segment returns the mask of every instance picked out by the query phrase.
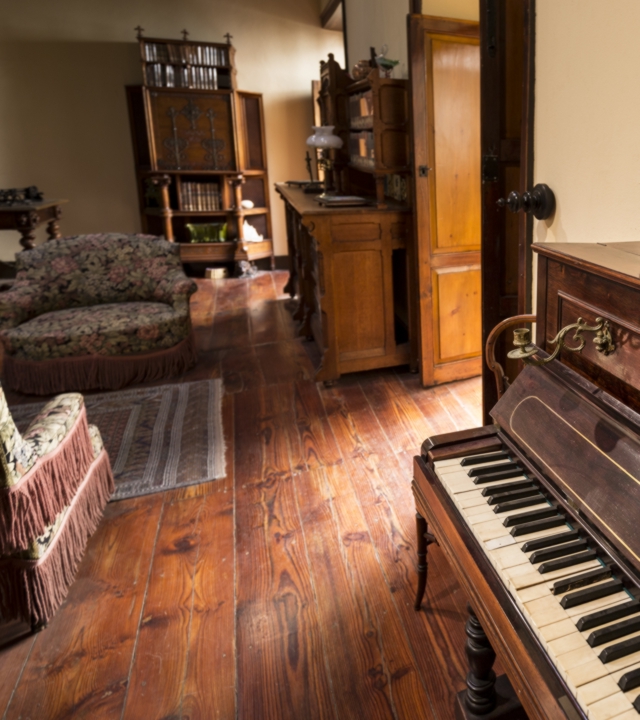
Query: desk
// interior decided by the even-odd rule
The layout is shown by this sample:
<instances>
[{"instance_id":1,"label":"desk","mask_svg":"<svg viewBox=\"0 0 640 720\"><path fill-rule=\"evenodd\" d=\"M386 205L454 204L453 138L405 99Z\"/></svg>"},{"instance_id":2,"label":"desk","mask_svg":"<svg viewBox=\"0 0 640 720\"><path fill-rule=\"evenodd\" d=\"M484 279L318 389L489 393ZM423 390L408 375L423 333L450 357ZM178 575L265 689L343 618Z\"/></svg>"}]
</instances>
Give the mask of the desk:
<instances>
[{"instance_id":1,"label":"desk","mask_svg":"<svg viewBox=\"0 0 640 720\"><path fill-rule=\"evenodd\" d=\"M410 361L410 332L409 263L412 226L410 210L400 205L379 209L373 207L325 208L299 189L276 183L276 190L285 202L290 271L290 279L285 291L298 300L293 314L299 325L299 334L314 341L322 358L316 376L317 381L333 382L343 373L405 364Z\"/></svg>"},{"instance_id":2,"label":"desk","mask_svg":"<svg viewBox=\"0 0 640 720\"><path fill-rule=\"evenodd\" d=\"M61 205L67 203L67 199L59 199L55 200L45 200L26 204L0 205L0 230L12 229L20 232L21 236L20 243L25 250L35 247L35 229L46 221L48 239L55 239L60 237L59 228L59 219L62 213Z\"/></svg>"}]
</instances>

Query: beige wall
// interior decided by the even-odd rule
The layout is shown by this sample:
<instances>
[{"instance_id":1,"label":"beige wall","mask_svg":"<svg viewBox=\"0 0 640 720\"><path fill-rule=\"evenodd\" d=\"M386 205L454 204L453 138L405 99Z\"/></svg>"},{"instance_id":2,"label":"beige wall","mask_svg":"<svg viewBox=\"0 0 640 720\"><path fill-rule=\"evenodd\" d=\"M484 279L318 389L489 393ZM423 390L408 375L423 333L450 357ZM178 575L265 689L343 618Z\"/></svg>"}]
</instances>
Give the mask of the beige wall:
<instances>
[{"instance_id":1,"label":"beige wall","mask_svg":"<svg viewBox=\"0 0 640 720\"><path fill-rule=\"evenodd\" d=\"M394 71L394 78L408 78L408 64L406 18L409 10L409 0L346 0L346 22L349 63L352 67L357 61L370 58L369 47L374 46L378 52L385 43L388 47L387 57L401 61ZM479 20L479 0L423 0L422 14L471 20Z\"/></svg>"},{"instance_id":2,"label":"beige wall","mask_svg":"<svg viewBox=\"0 0 640 720\"><path fill-rule=\"evenodd\" d=\"M320 29L318 0L107 0L33 0L3 4L0 28L0 188L37 184L50 197L69 198L61 226L64 233L140 230L124 85L142 82L134 27L141 23L147 35L175 37L186 27L195 39L217 41L230 31L236 49L239 88L263 93L271 183L305 176L304 154L311 123L310 81L319 76L319 61L332 51L343 64L342 34ZM277 254L286 254L286 241L282 203L272 191L273 227ZM16 232L0 232L0 259L11 259L19 247Z\"/></svg>"},{"instance_id":3,"label":"beige wall","mask_svg":"<svg viewBox=\"0 0 640 720\"><path fill-rule=\"evenodd\" d=\"M556 193L557 211L551 221L537 223L533 233L535 241L590 242L640 240L640 45L637 38L640 25L640 3L636 0L561 0L537 0L535 128L535 181L547 183Z\"/></svg>"}]
</instances>

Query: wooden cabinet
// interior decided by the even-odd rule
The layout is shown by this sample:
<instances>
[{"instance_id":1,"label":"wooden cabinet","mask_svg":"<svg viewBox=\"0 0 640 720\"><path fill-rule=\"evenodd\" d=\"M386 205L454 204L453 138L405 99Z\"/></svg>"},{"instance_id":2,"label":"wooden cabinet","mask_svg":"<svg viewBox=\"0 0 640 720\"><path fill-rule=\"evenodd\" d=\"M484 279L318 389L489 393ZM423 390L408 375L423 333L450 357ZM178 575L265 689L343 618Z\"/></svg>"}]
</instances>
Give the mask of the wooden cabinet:
<instances>
[{"instance_id":1,"label":"wooden cabinet","mask_svg":"<svg viewBox=\"0 0 640 720\"><path fill-rule=\"evenodd\" d=\"M262 99L260 94L238 91L235 82L234 48L230 44L167 40L139 37L144 85L127 87L127 91L136 166L141 217L144 230L181 243L181 258L186 262L226 262L270 257L274 265ZM242 207L242 200L251 200L253 208ZM252 240L261 234L262 240Z\"/></svg>"},{"instance_id":2,"label":"wooden cabinet","mask_svg":"<svg viewBox=\"0 0 640 720\"><path fill-rule=\"evenodd\" d=\"M363 173L370 174L375 182L376 200L380 208L385 202L385 197L395 194L399 183L390 176L399 175L404 183L404 194L393 199L405 203L410 196L406 184L410 171L409 101L407 81L380 77L379 69L372 69L367 78L348 86L349 106L349 162L351 167Z\"/></svg>"},{"instance_id":3,"label":"wooden cabinet","mask_svg":"<svg viewBox=\"0 0 640 720\"><path fill-rule=\"evenodd\" d=\"M276 189L285 202L291 272L291 278L287 290L299 300L293 316L299 323L299 334L314 340L321 356L316 380L334 381L343 373L409 363L409 301L406 278L408 271L407 251L411 236L411 213L406 207L389 205L386 209L367 207L345 208L324 208L300 190L277 184Z\"/></svg>"}]
</instances>

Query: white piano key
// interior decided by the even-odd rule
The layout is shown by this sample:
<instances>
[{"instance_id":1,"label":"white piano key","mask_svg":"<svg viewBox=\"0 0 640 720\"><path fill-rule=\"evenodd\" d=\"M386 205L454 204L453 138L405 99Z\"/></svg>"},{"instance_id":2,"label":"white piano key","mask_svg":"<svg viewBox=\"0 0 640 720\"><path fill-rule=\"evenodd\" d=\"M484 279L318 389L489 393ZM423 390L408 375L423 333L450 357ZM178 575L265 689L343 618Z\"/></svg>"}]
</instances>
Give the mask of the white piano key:
<instances>
[{"instance_id":1,"label":"white piano key","mask_svg":"<svg viewBox=\"0 0 640 720\"><path fill-rule=\"evenodd\" d=\"M576 623L580 618L599 610L623 602L628 602L630 598L626 592L622 591L617 593L570 608L566 610L568 616L575 619ZM555 596L560 598L563 596Z\"/></svg>"},{"instance_id":2,"label":"white piano key","mask_svg":"<svg viewBox=\"0 0 640 720\"><path fill-rule=\"evenodd\" d=\"M586 707L605 698L616 694L621 691L616 681L611 675L607 675L599 679L581 686L577 692L577 698L582 705Z\"/></svg>"},{"instance_id":3,"label":"white piano key","mask_svg":"<svg viewBox=\"0 0 640 720\"><path fill-rule=\"evenodd\" d=\"M623 693L620 691L615 694L600 700L592 704L587 707L587 713L589 720L612 720L623 713L633 709L632 703L627 699Z\"/></svg>"},{"instance_id":4,"label":"white piano key","mask_svg":"<svg viewBox=\"0 0 640 720\"><path fill-rule=\"evenodd\" d=\"M457 503L460 508L464 510L479 506L487 506L487 500L486 496L483 496L480 491L470 491L467 493L461 493L457 495Z\"/></svg>"},{"instance_id":5,"label":"white piano key","mask_svg":"<svg viewBox=\"0 0 640 720\"><path fill-rule=\"evenodd\" d=\"M612 720L638 720L638 715L637 710L633 709L625 712L612 718Z\"/></svg>"},{"instance_id":6,"label":"white piano key","mask_svg":"<svg viewBox=\"0 0 640 720\"><path fill-rule=\"evenodd\" d=\"M480 540L485 541L491 540L503 536L506 529L501 519L495 519L477 525L473 527L474 532Z\"/></svg>"},{"instance_id":7,"label":"white piano key","mask_svg":"<svg viewBox=\"0 0 640 720\"><path fill-rule=\"evenodd\" d=\"M486 541L484 544L486 550L489 551L510 545L518 544L516 538L511 535L505 535Z\"/></svg>"},{"instance_id":8,"label":"white piano key","mask_svg":"<svg viewBox=\"0 0 640 720\"><path fill-rule=\"evenodd\" d=\"M575 634L577 629L575 624L572 619L568 618L564 619L546 626L540 629L540 636L548 643L567 635ZM540 590L545 588L536 588Z\"/></svg>"},{"instance_id":9,"label":"white piano key","mask_svg":"<svg viewBox=\"0 0 640 720\"><path fill-rule=\"evenodd\" d=\"M541 583L573 576L601 567L600 561L594 559L583 563L541 574L536 570L539 565L533 565L529 562L523 565L505 569L505 575L509 580L510 584L516 591L532 585L537 585ZM559 596L556 602L560 602Z\"/></svg>"}]
</instances>

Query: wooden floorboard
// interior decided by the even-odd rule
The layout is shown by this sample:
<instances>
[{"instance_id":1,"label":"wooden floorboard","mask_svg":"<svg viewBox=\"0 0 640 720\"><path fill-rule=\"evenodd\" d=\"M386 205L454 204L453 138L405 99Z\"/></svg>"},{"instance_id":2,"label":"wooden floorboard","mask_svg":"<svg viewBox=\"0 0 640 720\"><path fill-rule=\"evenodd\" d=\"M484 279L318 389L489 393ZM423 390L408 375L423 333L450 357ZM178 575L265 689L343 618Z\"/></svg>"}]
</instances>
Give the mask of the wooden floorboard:
<instances>
[{"instance_id":1,"label":"wooden floorboard","mask_svg":"<svg viewBox=\"0 0 640 720\"><path fill-rule=\"evenodd\" d=\"M0 627L0 716L5 720L84 718L92 720L384 720L453 719L454 695L464 685L466 600L438 547L430 547L429 584L421 612L413 610L416 575L415 509L410 486L412 457L427 436L480 425L480 379L422 390L417 377L399 368L346 375L330 388L314 381L315 346L298 336L289 301L282 293L288 274L279 270L249 279L201 280L190 306L199 355L198 365L170 383L221 377L224 383L223 422L226 444L227 478L111 504L90 543L67 599L47 629L35 637L16 624ZM11 403L35 400L7 393Z\"/></svg>"}]
</instances>

